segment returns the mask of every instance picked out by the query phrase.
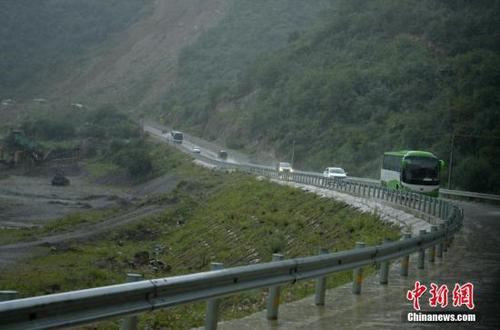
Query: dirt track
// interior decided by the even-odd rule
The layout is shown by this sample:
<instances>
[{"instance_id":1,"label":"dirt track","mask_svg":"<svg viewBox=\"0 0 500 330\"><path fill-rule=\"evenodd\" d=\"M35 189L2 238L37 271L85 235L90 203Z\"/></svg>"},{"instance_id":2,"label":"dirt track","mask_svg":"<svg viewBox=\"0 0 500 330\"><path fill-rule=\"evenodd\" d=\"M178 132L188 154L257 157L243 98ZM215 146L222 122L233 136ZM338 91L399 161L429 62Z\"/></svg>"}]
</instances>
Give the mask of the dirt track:
<instances>
[{"instance_id":1,"label":"dirt track","mask_svg":"<svg viewBox=\"0 0 500 330\"><path fill-rule=\"evenodd\" d=\"M109 231L119 226L125 225L152 215L158 214L167 207L164 206L150 205L135 209L131 211L110 218L104 221L94 224L80 226L72 231L62 233L44 237L28 242L22 242L0 246L0 269L10 264L18 262L25 258L47 253L50 247L62 243L70 241L73 243L76 241L87 239Z\"/></svg>"},{"instance_id":2,"label":"dirt track","mask_svg":"<svg viewBox=\"0 0 500 330\"><path fill-rule=\"evenodd\" d=\"M117 188L92 182L77 165L72 176L68 175L71 185L64 187L56 187L51 185L51 170L39 172L30 176L12 175L0 179L0 228L23 228L43 225L49 221L77 212L83 212L93 209L102 209L112 207L123 206L123 213L110 217L98 223L79 225L66 232L39 238L33 241L23 242L0 246L0 267L16 262L24 258L47 253L51 246L70 241L85 240L113 229L159 213L168 206L151 205L141 206L141 202L154 194L173 191L179 180L176 176L166 175L151 180L145 183L131 187L124 186Z\"/></svg>"},{"instance_id":3,"label":"dirt track","mask_svg":"<svg viewBox=\"0 0 500 330\"><path fill-rule=\"evenodd\" d=\"M0 181L0 227L13 228L39 226L49 220L55 219L71 213L114 206L120 201L125 201L131 198L129 193L108 187L92 184L80 176L70 176L71 185L66 187L52 187L49 175L32 177L14 175Z\"/></svg>"}]
</instances>

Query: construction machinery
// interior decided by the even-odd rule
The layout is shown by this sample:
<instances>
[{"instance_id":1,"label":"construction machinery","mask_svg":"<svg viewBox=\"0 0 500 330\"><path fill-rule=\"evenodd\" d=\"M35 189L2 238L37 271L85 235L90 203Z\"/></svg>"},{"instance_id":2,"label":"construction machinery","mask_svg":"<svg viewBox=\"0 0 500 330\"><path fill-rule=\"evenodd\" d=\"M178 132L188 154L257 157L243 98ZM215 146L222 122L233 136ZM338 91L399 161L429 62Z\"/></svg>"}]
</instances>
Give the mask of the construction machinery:
<instances>
[{"instance_id":1,"label":"construction machinery","mask_svg":"<svg viewBox=\"0 0 500 330\"><path fill-rule=\"evenodd\" d=\"M11 166L13 166L28 160L34 163L38 163L45 160L46 156L41 145L35 141L27 137L22 130L15 129L10 131L6 138L2 141L0 141L0 163Z\"/></svg>"}]
</instances>

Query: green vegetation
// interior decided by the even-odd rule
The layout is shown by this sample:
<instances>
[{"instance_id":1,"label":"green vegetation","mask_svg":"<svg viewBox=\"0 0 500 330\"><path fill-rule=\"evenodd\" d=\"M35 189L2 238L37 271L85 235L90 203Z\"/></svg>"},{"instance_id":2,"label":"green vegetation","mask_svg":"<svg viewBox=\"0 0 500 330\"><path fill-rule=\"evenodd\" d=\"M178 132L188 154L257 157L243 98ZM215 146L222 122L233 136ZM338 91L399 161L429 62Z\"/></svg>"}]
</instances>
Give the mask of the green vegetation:
<instances>
[{"instance_id":1,"label":"green vegetation","mask_svg":"<svg viewBox=\"0 0 500 330\"><path fill-rule=\"evenodd\" d=\"M79 66L84 62L87 49L94 47L107 41L109 37L123 30L137 20L149 7L150 0L110 0L106 1L96 0L77 1L55 0L41 0L37 1L23 0L16 1L0 1L0 10L2 14L2 29L0 29L0 73L0 99L13 97L18 90L26 91L30 86L36 93L36 87L40 88L40 80L43 81L42 86L58 75L63 74L65 70Z\"/></svg>"},{"instance_id":2,"label":"green vegetation","mask_svg":"<svg viewBox=\"0 0 500 330\"><path fill-rule=\"evenodd\" d=\"M279 0L269 1L259 0L255 1L233 0L224 19L207 33L203 34L193 45L184 49L179 58L177 70L179 75L175 88L169 93L165 106L167 110L167 120L180 124L193 126L199 133L203 132L203 125L210 119L217 115L215 111L216 105L244 92L245 82L238 80L259 55L282 47L312 26L320 13L331 5L329 0L316 0L313 4L299 0ZM227 118L217 118L226 122ZM175 121L182 118L180 122Z\"/></svg>"},{"instance_id":3,"label":"green vegetation","mask_svg":"<svg viewBox=\"0 0 500 330\"><path fill-rule=\"evenodd\" d=\"M93 180L127 170L137 183L163 175L175 177L178 183L172 192L150 196L129 207L78 213L47 223L44 227L18 230L6 229L0 231L0 244L34 240L47 235L63 233L109 219L131 209L151 205L164 207L163 213L146 217L133 223L93 237L84 242L67 242L40 247L44 255L17 265L15 269L2 271L0 289L16 289L25 297L111 284L122 283L127 272L143 273L146 278L158 278L207 270L212 261L222 262L228 267L252 263L270 261L272 253L282 253L290 258L318 253L319 246L335 251L352 248L355 241L363 240L369 244L377 244L385 237L396 239L399 235L397 228L381 223L376 215L362 214L343 204L292 188L281 186L240 173L222 173L201 168L191 163L191 157L165 145L141 138L136 125L120 113L109 107L80 114L78 121L85 124L75 128L69 142L56 134L43 142L46 146L71 148L76 145L72 141L98 141L93 144L85 143L82 153L86 156L86 167ZM205 305L198 303L141 316L141 326L152 328L164 327L187 328L202 324ZM265 291L253 291L222 300L222 318L242 317L265 307ZM290 301L310 295L314 289L313 282L301 282L284 288L283 301ZM53 124L48 121L35 119L34 124L25 123L24 128L32 137L38 135ZM331 275L328 280L329 288L351 281L350 272ZM117 320L98 325L103 329L117 328Z\"/></svg>"},{"instance_id":4,"label":"green vegetation","mask_svg":"<svg viewBox=\"0 0 500 330\"><path fill-rule=\"evenodd\" d=\"M115 173L121 170L119 166L112 163L110 163L99 161L93 160L85 163L85 168L89 173L92 178L100 178L105 176L111 173Z\"/></svg>"},{"instance_id":5,"label":"green vegetation","mask_svg":"<svg viewBox=\"0 0 500 330\"><path fill-rule=\"evenodd\" d=\"M152 102L162 103L163 110L157 115L169 123L210 139L224 140L228 147L276 154L279 159L291 159L291 146L295 144L295 164L305 169L317 170L330 165L344 166L353 175L377 177L382 153L388 150L408 149L429 150L449 164L452 139L454 148L453 188L499 193L499 146L500 142L498 84L500 72L499 49L499 2L494 0L465 1L319 0L311 2L296 0L255 1L229 0L224 17L181 52L175 71L175 80L167 94ZM0 7L6 14L3 21L5 28L0 33L0 70L5 73L0 79L0 99L14 97L11 92L22 89L36 94L29 84L50 84L51 78L70 68L85 66L86 49L106 51L106 43L151 9L152 0L100 1L94 0L83 3L41 0L34 4L24 1L3 1ZM81 130L50 117L51 123L39 122L43 128L35 130L39 138L55 140L72 139ZM122 156L118 162L130 173L144 173L148 167L141 169ZM130 110L139 108L131 96L122 106ZM105 133L91 125L86 128L98 139ZM48 107L39 104L36 111Z\"/></svg>"},{"instance_id":6,"label":"green vegetation","mask_svg":"<svg viewBox=\"0 0 500 330\"><path fill-rule=\"evenodd\" d=\"M26 136L42 145L47 153L51 149L50 155L60 155L73 152L77 147L81 156L89 160L88 168L91 174L98 176L104 175L113 171L124 172L137 181L145 180L158 173L154 171L152 157L153 149L152 145L145 142L138 124L134 122L127 116L111 105L105 105L95 110L85 110L75 113L69 118L65 112L50 115L42 114L23 122L20 127Z\"/></svg>"},{"instance_id":7,"label":"green vegetation","mask_svg":"<svg viewBox=\"0 0 500 330\"><path fill-rule=\"evenodd\" d=\"M65 232L70 230L74 230L76 226L96 223L104 220L123 211L123 208L107 208L109 209L96 210L74 213L59 219L49 222L41 227L14 229L4 228L0 229L0 244L2 245L25 241L31 241L44 236Z\"/></svg>"},{"instance_id":8,"label":"green vegetation","mask_svg":"<svg viewBox=\"0 0 500 330\"><path fill-rule=\"evenodd\" d=\"M326 4L307 3L303 24L273 29L274 39L260 38L266 34L258 29L274 26L283 18L258 2L237 1L229 15L185 51L179 62L180 84L185 93L176 93L165 106L166 119L211 138L221 138L214 132L223 132L227 141L234 147L258 143L261 147L272 146L280 159L288 158L295 140L295 162L300 167L318 170L327 165L338 164L348 169L351 174L377 177L383 151L405 149L429 150L449 163L452 135L454 140L453 188L499 193L500 141L499 93L500 59L499 23L500 5L499 1L440 1L338 0L328 2L333 6L319 18L314 9L325 8ZM291 23L295 7L272 1L268 6L282 6ZM269 16L246 15L267 11Z\"/></svg>"},{"instance_id":9,"label":"green vegetation","mask_svg":"<svg viewBox=\"0 0 500 330\"><path fill-rule=\"evenodd\" d=\"M363 240L368 244L378 244L384 236L395 240L400 235L396 229L379 221L375 215L362 214L343 204L292 188L281 186L265 181L258 181L252 177L239 173L221 173L183 165L176 173L184 173L183 179L173 192L151 198L147 202L166 206L165 212L98 236L85 243L67 243L55 246L47 256L34 259L3 272L0 281L0 289L18 289L22 296L27 296L72 290L94 286L122 283L126 272L136 272L144 274L146 278L156 278L207 270L211 261L222 262L228 267L256 262L270 261L273 252L280 252L289 258L317 253L319 246L327 247L334 251L352 248L355 241ZM201 325L203 321L204 304L192 304L170 310L141 315L141 327L149 328L168 327L182 329ZM241 317L264 307L265 292L253 291L238 296L225 299L222 304L223 318ZM283 301L289 301L303 297L314 292L313 282L301 282L284 288ZM330 288L350 281L350 272L331 275L328 281ZM117 321L101 324L101 328L117 328ZM164 166L168 167L173 165L169 162Z\"/></svg>"}]
</instances>

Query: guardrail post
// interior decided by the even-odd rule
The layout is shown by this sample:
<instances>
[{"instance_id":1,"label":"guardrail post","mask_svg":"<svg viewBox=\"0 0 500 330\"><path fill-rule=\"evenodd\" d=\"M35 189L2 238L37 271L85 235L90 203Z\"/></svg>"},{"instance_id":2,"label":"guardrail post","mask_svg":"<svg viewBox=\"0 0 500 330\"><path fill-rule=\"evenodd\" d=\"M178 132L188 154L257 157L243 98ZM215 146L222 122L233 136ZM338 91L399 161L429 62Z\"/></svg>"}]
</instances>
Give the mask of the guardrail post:
<instances>
[{"instance_id":1,"label":"guardrail post","mask_svg":"<svg viewBox=\"0 0 500 330\"><path fill-rule=\"evenodd\" d=\"M443 256L443 245L444 237L437 245L436 251L436 255L438 258L442 258ZM439 230L444 231L445 229L445 224L441 223L440 225L439 223Z\"/></svg>"},{"instance_id":2,"label":"guardrail post","mask_svg":"<svg viewBox=\"0 0 500 330\"><path fill-rule=\"evenodd\" d=\"M219 299L209 299L207 302L206 306L205 325L205 329L208 330L213 330L217 329L218 319L218 315ZM223 269L224 268L223 263L219 263L213 262L211 264L211 271Z\"/></svg>"},{"instance_id":3,"label":"guardrail post","mask_svg":"<svg viewBox=\"0 0 500 330\"><path fill-rule=\"evenodd\" d=\"M122 330L137 330L138 328L138 317L136 316L129 316L131 317L124 318L122 322L122 324L120 328ZM137 282L143 280L143 275L139 274L132 273L128 273L127 275L126 282L130 283L131 282Z\"/></svg>"},{"instance_id":4,"label":"guardrail post","mask_svg":"<svg viewBox=\"0 0 500 330\"><path fill-rule=\"evenodd\" d=\"M417 268L420 269L424 269L425 267L425 249L423 248L421 248L418 253L418 259ZM419 231L419 235L422 236L423 236L426 234L426 230L423 229Z\"/></svg>"},{"instance_id":5,"label":"guardrail post","mask_svg":"<svg viewBox=\"0 0 500 330\"><path fill-rule=\"evenodd\" d=\"M361 292L362 283L363 279L363 268L361 267L353 270L353 285L352 290L353 294L360 294ZM365 247L365 243L363 242L357 242L356 245L356 249L360 249Z\"/></svg>"},{"instance_id":6,"label":"guardrail post","mask_svg":"<svg viewBox=\"0 0 500 330\"><path fill-rule=\"evenodd\" d=\"M448 250L448 238L449 240L448 230L450 223L448 220L444 222L444 226L445 226L446 233L445 237L443 241L443 252L447 252Z\"/></svg>"},{"instance_id":7,"label":"guardrail post","mask_svg":"<svg viewBox=\"0 0 500 330\"><path fill-rule=\"evenodd\" d=\"M434 246L430 247L429 250L429 259L428 257L429 262L435 262L436 248L435 244ZM432 225L431 228L431 233L437 232L438 230L438 226L436 225Z\"/></svg>"},{"instance_id":8,"label":"guardrail post","mask_svg":"<svg viewBox=\"0 0 500 330\"><path fill-rule=\"evenodd\" d=\"M386 261L382 261L380 267L380 276L379 274L380 280L380 284L387 284L388 282L389 266L389 262L388 260ZM387 238L384 238L383 244L386 244L390 242L391 241Z\"/></svg>"},{"instance_id":9,"label":"guardrail post","mask_svg":"<svg viewBox=\"0 0 500 330\"><path fill-rule=\"evenodd\" d=\"M269 288L269 293L267 301L267 319L270 320L275 320L278 318L278 314L280 301L280 285L276 285ZM284 260L284 256L280 254L273 254L273 261L280 261Z\"/></svg>"},{"instance_id":10,"label":"guardrail post","mask_svg":"<svg viewBox=\"0 0 500 330\"><path fill-rule=\"evenodd\" d=\"M326 282L326 278L327 277L323 276L316 279L315 303L315 304L319 306L323 306L325 303L325 298ZM328 249L324 248L321 248L319 253L320 255L329 253Z\"/></svg>"},{"instance_id":11,"label":"guardrail post","mask_svg":"<svg viewBox=\"0 0 500 330\"><path fill-rule=\"evenodd\" d=\"M401 276L408 276L409 264L410 255L405 255L407 256L402 257L401 262L401 270L400 272ZM411 238L411 233L405 233L404 232L402 240L407 240Z\"/></svg>"},{"instance_id":12,"label":"guardrail post","mask_svg":"<svg viewBox=\"0 0 500 330\"><path fill-rule=\"evenodd\" d=\"M7 301L17 299L18 295L18 292L13 290L3 290L5 291L0 291L0 301Z\"/></svg>"},{"instance_id":13,"label":"guardrail post","mask_svg":"<svg viewBox=\"0 0 500 330\"><path fill-rule=\"evenodd\" d=\"M450 233L447 237L447 247L450 248L453 242L454 238L454 234ZM450 224L451 223L450 219L448 223Z\"/></svg>"}]
</instances>

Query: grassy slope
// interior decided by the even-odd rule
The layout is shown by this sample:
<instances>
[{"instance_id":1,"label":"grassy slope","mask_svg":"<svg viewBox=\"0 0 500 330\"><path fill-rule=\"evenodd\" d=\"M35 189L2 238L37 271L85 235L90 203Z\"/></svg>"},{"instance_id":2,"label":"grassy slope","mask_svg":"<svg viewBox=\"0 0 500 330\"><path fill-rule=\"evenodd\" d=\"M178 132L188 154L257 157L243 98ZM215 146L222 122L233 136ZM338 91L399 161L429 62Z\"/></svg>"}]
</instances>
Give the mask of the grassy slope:
<instances>
[{"instance_id":1,"label":"grassy slope","mask_svg":"<svg viewBox=\"0 0 500 330\"><path fill-rule=\"evenodd\" d=\"M2 274L0 281L0 289L18 289L22 296L29 296L123 282L125 272L139 272L150 278L207 270L211 261L223 262L227 267L261 261L269 261L273 252L282 252L287 257L303 256L316 253L319 246L328 247L332 250L342 250L353 247L355 241L363 240L369 244L380 242L383 237L398 238L397 230L379 222L375 216L368 214L360 214L348 206L288 187L284 187L237 173L227 174L201 169L186 162L185 156L162 146L157 146L158 155L171 154L173 159L155 157L170 172L174 171L184 178L174 192L153 197L147 202L169 206L164 214L124 227L81 244L63 244L46 256L30 261ZM203 316L203 304L195 304L141 316L142 326L184 328L202 324ZM262 292L249 292L237 298L229 298L223 302L223 318L238 317L263 308L264 296ZM285 288L284 297L286 301L299 298L311 293L313 289L312 283L307 282ZM140 251L148 251L151 257L168 265L168 269L156 269L148 265L133 265L134 255ZM328 283L332 286L350 281L350 274L344 273L332 276ZM102 324L102 328L115 327L116 322Z\"/></svg>"}]
</instances>

